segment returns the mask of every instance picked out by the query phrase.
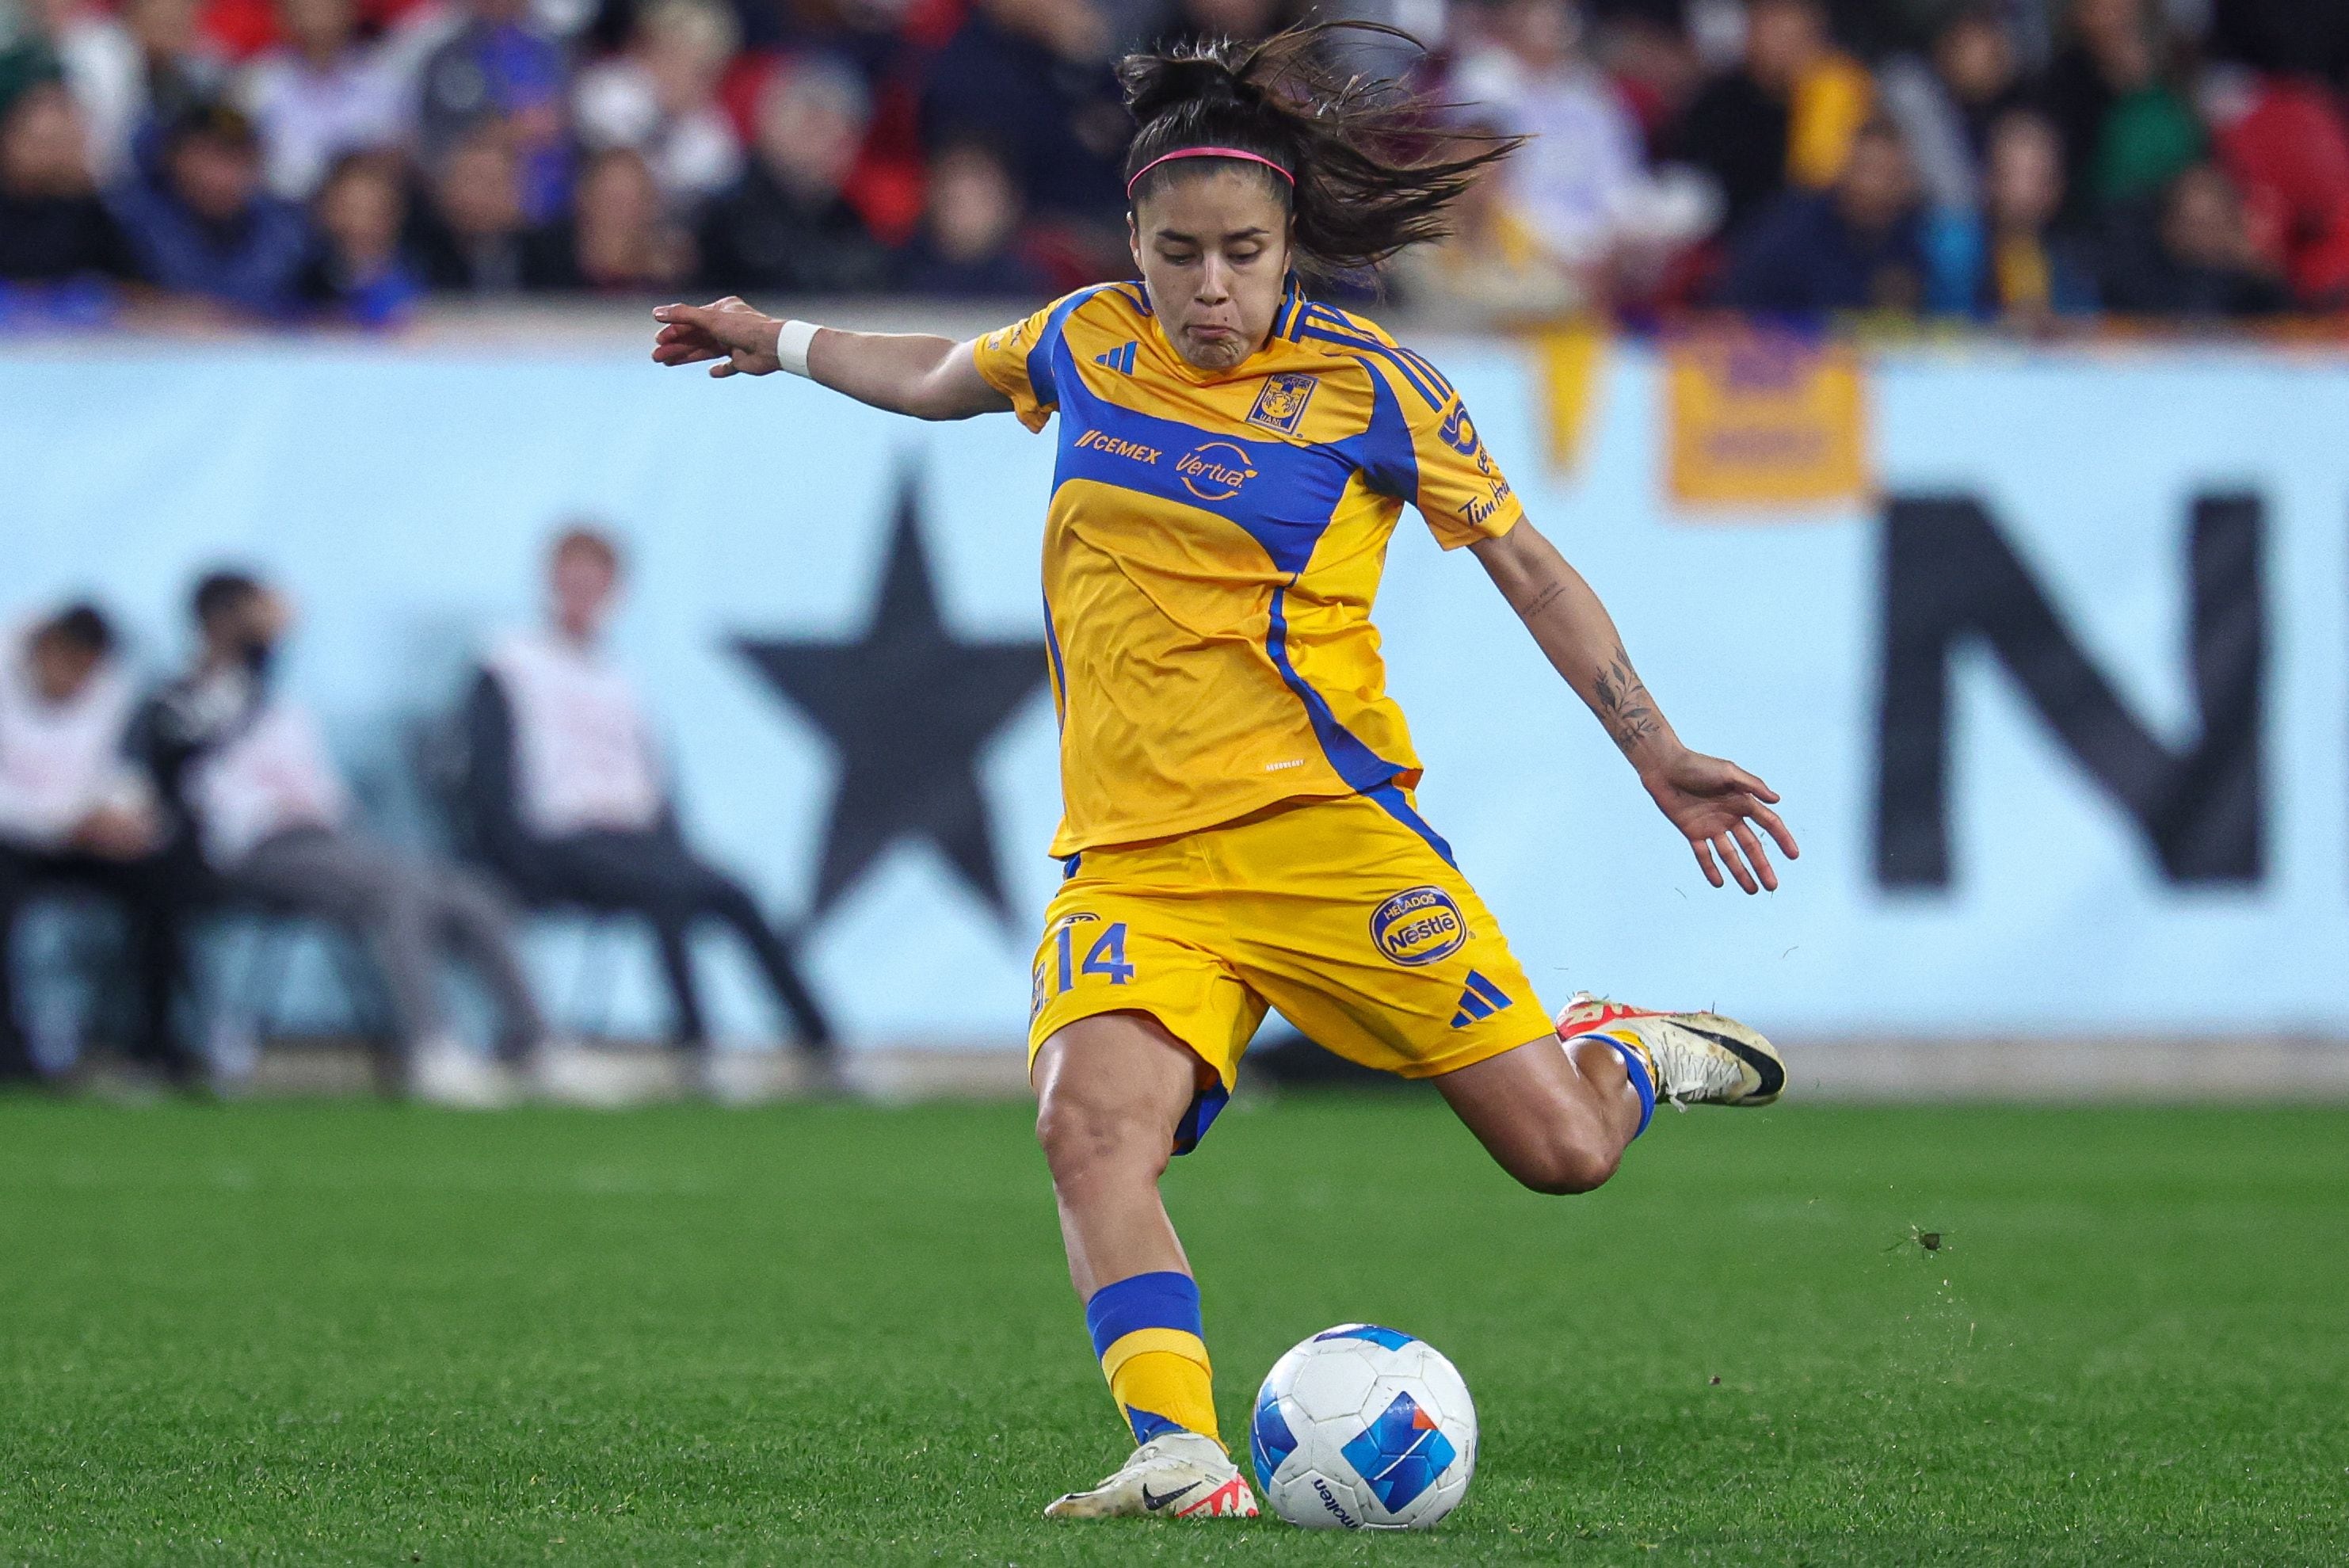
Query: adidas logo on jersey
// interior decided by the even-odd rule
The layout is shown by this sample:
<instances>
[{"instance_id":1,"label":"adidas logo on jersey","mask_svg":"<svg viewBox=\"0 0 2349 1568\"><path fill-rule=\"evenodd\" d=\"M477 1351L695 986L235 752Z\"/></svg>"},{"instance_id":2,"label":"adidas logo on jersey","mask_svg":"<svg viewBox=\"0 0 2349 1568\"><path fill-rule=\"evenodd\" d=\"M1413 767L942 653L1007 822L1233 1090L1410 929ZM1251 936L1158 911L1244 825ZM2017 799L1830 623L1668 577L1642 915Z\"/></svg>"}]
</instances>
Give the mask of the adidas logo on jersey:
<instances>
[{"instance_id":1,"label":"adidas logo on jersey","mask_svg":"<svg viewBox=\"0 0 2349 1568\"><path fill-rule=\"evenodd\" d=\"M1450 1027L1457 1029L1489 1017L1512 1005L1512 999L1489 980L1472 970Z\"/></svg>"},{"instance_id":2,"label":"adidas logo on jersey","mask_svg":"<svg viewBox=\"0 0 2349 1568\"><path fill-rule=\"evenodd\" d=\"M1133 372L1138 346L1137 342L1130 341L1119 348L1094 357L1093 362L1130 376Z\"/></svg>"}]
</instances>

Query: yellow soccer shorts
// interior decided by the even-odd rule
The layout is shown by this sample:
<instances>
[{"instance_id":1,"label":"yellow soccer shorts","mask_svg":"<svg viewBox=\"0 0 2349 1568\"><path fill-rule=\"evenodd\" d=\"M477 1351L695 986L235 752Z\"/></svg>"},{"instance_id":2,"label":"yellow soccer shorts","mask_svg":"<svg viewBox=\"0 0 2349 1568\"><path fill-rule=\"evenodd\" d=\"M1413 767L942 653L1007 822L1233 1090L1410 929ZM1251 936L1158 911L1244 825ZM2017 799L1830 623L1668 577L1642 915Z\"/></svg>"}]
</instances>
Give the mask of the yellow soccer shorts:
<instances>
[{"instance_id":1,"label":"yellow soccer shorts","mask_svg":"<svg viewBox=\"0 0 2349 1568\"><path fill-rule=\"evenodd\" d=\"M1402 789L1391 785L1353 796L1288 803L1226 825L1150 843L1091 849L1077 857L1050 909L1034 966L1029 1063L1053 1032L1087 1016L1123 1010L1150 1013L1201 1060L1201 1091L1176 1134L1176 1153L1192 1148L1230 1095L1241 1058L1268 1008L1276 1007L1317 1044L1362 1065L1415 1078L1445 1074L1545 1036L1553 1027L1491 915Z\"/></svg>"}]
</instances>

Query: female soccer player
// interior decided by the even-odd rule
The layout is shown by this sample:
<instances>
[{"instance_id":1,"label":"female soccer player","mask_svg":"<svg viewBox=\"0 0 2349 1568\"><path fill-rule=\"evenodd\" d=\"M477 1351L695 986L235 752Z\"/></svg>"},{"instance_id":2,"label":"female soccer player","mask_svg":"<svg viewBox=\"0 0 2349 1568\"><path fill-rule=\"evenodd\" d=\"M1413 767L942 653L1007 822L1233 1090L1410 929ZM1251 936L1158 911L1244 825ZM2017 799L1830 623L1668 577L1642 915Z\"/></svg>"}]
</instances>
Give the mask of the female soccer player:
<instances>
[{"instance_id":1,"label":"female soccer player","mask_svg":"<svg viewBox=\"0 0 2349 1568\"><path fill-rule=\"evenodd\" d=\"M1506 143L1437 164L1394 161L1426 108L1327 69L1321 26L1122 63L1137 131L1127 161L1132 251L1141 281L1091 287L976 341L850 332L765 317L738 300L659 308L656 360L726 376L791 371L878 408L937 421L1009 410L1035 431L1060 419L1043 559L1050 670L1061 723L1065 880L1050 908L1034 969L1030 1068L1072 1277L1111 1389L1140 1447L1114 1476L1049 1506L1052 1517L1253 1515L1256 1499L1218 1439L1197 1292L1156 1186L1170 1156L1193 1147L1231 1091L1240 1056L1270 1005L1330 1050L1437 1087L1508 1174L1544 1193L1586 1192L1607 1180L1658 1101L1758 1106L1777 1096L1784 1067L1758 1033L1714 1014L1668 1014L1579 996L1553 1025L1487 910L1413 803L1421 770L1383 675L1370 609L1402 504L1413 503L1444 547L1470 546L1551 662L1608 729L1714 886L1776 887L1756 826L1791 858L1798 852L1760 778L1682 745L1635 671L1594 592L1529 522L1444 377L1368 321L1305 298L1295 275L1356 271L1441 232L1442 210Z\"/></svg>"}]
</instances>

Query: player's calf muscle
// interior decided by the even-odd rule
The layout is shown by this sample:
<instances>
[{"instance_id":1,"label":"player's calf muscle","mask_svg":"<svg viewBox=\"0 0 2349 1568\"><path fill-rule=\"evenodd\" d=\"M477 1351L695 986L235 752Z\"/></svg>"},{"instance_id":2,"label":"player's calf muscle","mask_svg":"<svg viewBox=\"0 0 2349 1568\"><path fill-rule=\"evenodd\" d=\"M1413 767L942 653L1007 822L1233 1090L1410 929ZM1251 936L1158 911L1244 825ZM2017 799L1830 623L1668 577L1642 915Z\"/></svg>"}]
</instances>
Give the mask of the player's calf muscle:
<instances>
[{"instance_id":1,"label":"player's calf muscle","mask_svg":"<svg viewBox=\"0 0 2349 1568\"><path fill-rule=\"evenodd\" d=\"M1612 1152L1570 1140L1558 1140L1537 1151L1529 1160L1521 1153L1514 1163L1505 1162L1505 1167L1521 1184L1537 1192L1555 1196L1577 1195L1592 1191L1610 1179L1619 1166L1619 1151Z\"/></svg>"},{"instance_id":2,"label":"player's calf muscle","mask_svg":"<svg viewBox=\"0 0 2349 1568\"><path fill-rule=\"evenodd\" d=\"M1555 1040L1545 1038L1433 1080L1462 1120L1507 1173L1528 1189L1553 1196L1588 1192L1611 1179L1638 1122L1639 1107L1629 1099L1621 1064L1598 1052L1561 1050Z\"/></svg>"},{"instance_id":3,"label":"player's calf muscle","mask_svg":"<svg viewBox=\"0 0 2349 1568\"><path fill-rule=\"evenodd\" d=\"M1564 1196L1586 1193L1602 1186L1619 1168L1623 1146L1611 1131L1590 1118L1561 1115L1548 1121L1531 1116L1519 1124L1489 1130L1472 1122L1470 1127L1504 1170L1526 1188L1546 1195Z\"/></svg>"}]
</instances>

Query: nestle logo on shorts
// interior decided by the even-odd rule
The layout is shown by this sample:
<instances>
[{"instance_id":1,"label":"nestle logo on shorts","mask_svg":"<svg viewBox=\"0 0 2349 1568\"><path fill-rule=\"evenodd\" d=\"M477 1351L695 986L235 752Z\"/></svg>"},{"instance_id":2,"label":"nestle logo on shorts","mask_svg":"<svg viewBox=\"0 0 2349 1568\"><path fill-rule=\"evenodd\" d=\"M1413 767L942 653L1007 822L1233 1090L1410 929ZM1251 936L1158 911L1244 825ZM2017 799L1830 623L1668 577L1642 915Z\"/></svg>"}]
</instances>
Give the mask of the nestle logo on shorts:
<instances>
[{"instance_id":1,"label":"nestle logo on shorts","mask_svg":"<svg viewBox=\"0 0 2349 1568\"><path fill-rule=\"evenodd\" d=\"M1237 495L1245 483L1258 474L1249 452L1231 442L1210 441L1197 446L1176 461L1174 468L1186 489L1202 499L1223 500Z\"/></svg>"},{"instance_id":2,"label":"nestle logo on shorts","mask_svg":"<svg viewBox=\"0 0 2349 1568\"><path fill-rule=\"evenodd\" d=\"M1381 904L1370 920L1373 940L1386 959L1402 965L1414 967L1438 961L1460 950L1467 939L1466 924L1455 901L1441 888L1424 885L1396 894Z\"/></svg>"}]
</instances>

